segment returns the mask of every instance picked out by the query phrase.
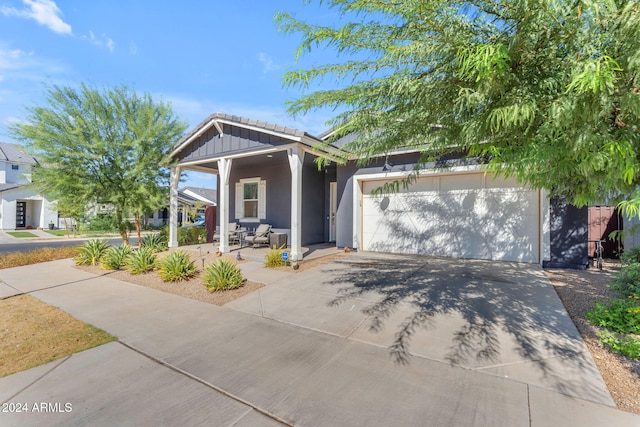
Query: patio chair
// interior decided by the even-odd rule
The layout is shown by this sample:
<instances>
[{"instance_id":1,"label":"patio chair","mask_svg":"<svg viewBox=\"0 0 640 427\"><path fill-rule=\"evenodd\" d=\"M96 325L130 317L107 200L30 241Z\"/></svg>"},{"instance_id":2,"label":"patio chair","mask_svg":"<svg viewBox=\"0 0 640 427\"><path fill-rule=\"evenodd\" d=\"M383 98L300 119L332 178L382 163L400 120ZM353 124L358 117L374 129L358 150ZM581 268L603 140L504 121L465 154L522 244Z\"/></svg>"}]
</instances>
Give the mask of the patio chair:
<instances>
[{"instance_id":1,"label":"patio chair","mask_svg":"<svg viewBox=\"0 0 640 427\"><path fill-rule=\"evenodd\" d=\"M271 230L271 224L260 224L256 230L254 235L249 236L245 237L245 241L252 245L256 248L262 245L269 246L269 234Z\"/></svg>"},{"instance_id":2,"label":"patio chair","mask_svg":"<svg viewBox=\"0 0 640 427\"><path fill-rule=\"evenodd\" d=\"M240 242L240 236L238 232L238 225L236 222L232 222L228 224L229 229L228 234L229 232L229 244L232 244L232 242L239 244Z\"/></svg>"}]
</instances>

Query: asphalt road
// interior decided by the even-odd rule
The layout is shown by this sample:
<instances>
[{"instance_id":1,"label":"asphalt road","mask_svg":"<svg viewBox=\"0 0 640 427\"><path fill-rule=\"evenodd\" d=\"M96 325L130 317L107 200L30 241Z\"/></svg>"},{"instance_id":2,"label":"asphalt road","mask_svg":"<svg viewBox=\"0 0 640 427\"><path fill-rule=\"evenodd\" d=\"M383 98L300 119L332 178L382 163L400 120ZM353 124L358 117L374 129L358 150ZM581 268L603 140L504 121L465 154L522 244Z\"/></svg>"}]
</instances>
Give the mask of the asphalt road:
<instances>
[{"instance_id":1,"label":"asphalt road","mask_svg":"<svg viewBox=\"0 0 640 427\"><path fill-rule=\"evenodd\" d=\"M84 242L92 239L89 238L85 239L63 240L54 240L12 243L0 243L0 253L21 252L27 252L36 249L49 247L52 248L81 245ZM117 246L122 243L122 238L111 238L106 241L111 245ZM129 238L129 243L133 246L137 246L138 242L137 236Z\"/></svg>"}]
</instances>

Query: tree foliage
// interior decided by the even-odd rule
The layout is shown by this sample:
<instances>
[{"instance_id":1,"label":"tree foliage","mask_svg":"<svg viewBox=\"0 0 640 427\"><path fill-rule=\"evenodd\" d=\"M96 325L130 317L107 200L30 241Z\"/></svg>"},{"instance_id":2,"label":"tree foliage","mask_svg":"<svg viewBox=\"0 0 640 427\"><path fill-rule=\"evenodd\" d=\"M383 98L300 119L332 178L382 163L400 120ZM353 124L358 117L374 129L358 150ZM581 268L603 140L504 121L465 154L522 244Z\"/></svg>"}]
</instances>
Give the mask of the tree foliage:
<instances>
[{"instance_id":1,"label":"tree foliage","mask_svg":"<svg viewBox=\"0 0 640 427\"><path fill-rule=\"evenodd\" d=\"M320 2L339 12L344 21L333 26L314 25L282 12L275 17L283 31L302 35L298 56L317 49L335 49L336 63L290 71L284 75L285 84L308 92L289 103L289 112L300 115L319 108L332 108L340 111L331 122L338 136L354 131L359 136L346 147L362 161L400 149L417 149L424 163L450 152L462 151L486 161L489 170L518 178L522 183L551 190L554 194L569 197L578 206L616 196L628 213L637 214L640 203L640 134L639 130L640 104L640 6L637 1L605 0L508 0L504 1L398 0L329 0ZM334 90L313 90L314 84L334 78L340 85Z\"/></svg>"},{"instance_id":2,"label":"tree foliage","mask_svg":"<svg viewBox=\"0 0 640 427\"><path fill-rule=\"evenodd\" d=\"M101 203L113 203L122 238L128 242L124 216L132 213L138 220L140 215L165 205L168 197L167 189L169 178L167 151L186 129L186 125L175 118L170 105L156 102L147 94L141 96L123 86L100 90L83 84L78 88L53 86L47 88L47 105L27 108L29 113L25 123L18 123L10 128L12 135L23 142L40 161L42 166L33 169L32 178L35 186L46 195L62 202L62 206L86 207Z\"/></svg>"}]
</instances>

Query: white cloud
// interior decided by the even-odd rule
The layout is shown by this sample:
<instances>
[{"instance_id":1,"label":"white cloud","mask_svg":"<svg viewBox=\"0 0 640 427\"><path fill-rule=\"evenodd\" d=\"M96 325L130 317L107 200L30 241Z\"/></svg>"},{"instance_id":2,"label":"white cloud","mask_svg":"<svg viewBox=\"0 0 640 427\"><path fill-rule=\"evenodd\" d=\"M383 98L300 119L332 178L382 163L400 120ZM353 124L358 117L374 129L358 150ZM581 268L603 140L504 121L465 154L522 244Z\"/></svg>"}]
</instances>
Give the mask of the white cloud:
<instances>
[{"instance_id":1,"label":"white cloud","mask_svg":"<svg viewBox=\"0 0 640 427\"><path fill-rule=\"evenodd\" d=\"M282 68L274 62L273 58L265 53L261 52L257 55L258 62L262 63L262 70L263 74L270 73L268 72L280 70L278 69Z\"/></svg>"},{"instance_id":2,"label":"white cloud","mask_svg":"<svg viewBox=\"0 0 640 427\"><path fill-rule=\"evenodd\" d=\"M137 53L138 49L137 45L133 42L132 41L129 47L129 51L132 56L135 56Z\"/></svg>"},{"instance_id":3,"label":"white cloud","mask_svg":"<svg viewBox=\"0 0 640 427\"><path fill-rule=\"evenodd\" d=\"M8 116L3 118L2 123L8 126L15 124L22 123L24 123L25 120L14 116Z\"/></svg>"},{"instance_id":4,"label":"white cloud","mask_svg":"<svg viewBox=\"0 0 640 427\"><path fill-rule=\"evenodd\" d=\"M57 33L71 35L73 30L70 25L63 21L61 17L62 13L54 1L50 0L22 0L28 8L19 10L15 8L7 6L0 7L0 12L7 16L18 16L28 19L32 19L44 26Z\"/></svg>"},{"instance_id":5,"label":"white cloud","mask_svg":"<svg viewBox=\"0 0 640 427\"><path fill-rule=\"evenodd\" d=\"M115 49L115 42L104 34L102 34L101 38L97 38L93 32L89 30L89 35L83 35L81 38L96 46L100 47L104 47L108 49L112 54Z\"/></svg>"},{"instance_id":6,"label":"white cloud","mask_svg":"<svg viewBox=\"0 0 640 427\"><path fill-rule=\"evenodd\" d=\"M28 63L32 54L29 54L19 49L15 49L7 50L0 47L0 70L19 69Z\"/></svg>"},{"instance_id":7,"label":"white cloud","mask_svg":"<svg viewBox=\"0 0 640 427\"><path fill-rule=\"evenodd\" d=\"M0 42L0 71L4 77L5 81L11 80L26 80L43 81L46 77L51 78L67 73L68 71L67 67L55 59L39 56L33 52L29 52L19 49L13 49Z\"/></svg>"}]
</instances>

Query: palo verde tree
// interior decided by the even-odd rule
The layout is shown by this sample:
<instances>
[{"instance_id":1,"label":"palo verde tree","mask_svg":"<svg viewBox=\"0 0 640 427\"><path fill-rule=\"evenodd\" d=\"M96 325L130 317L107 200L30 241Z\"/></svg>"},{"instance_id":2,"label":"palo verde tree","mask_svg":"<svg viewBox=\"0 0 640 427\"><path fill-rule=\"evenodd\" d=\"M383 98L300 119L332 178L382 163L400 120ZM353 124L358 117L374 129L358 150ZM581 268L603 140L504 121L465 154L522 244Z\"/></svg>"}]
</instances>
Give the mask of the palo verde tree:
<instances>
[{"instance_id":1,"label":"palo verde tree","mask_svg":"<svg viewBox=\"0 0 640 427\"><path fill-rule=\"evenodd\" d=\"M140 215L161 207L167 202L169 174L166 152L186 129L186 124L177 120L168 104L153 101L148 94L140 95L123 86L101 90L82 84L79 88L51 86L47 90L47 106L29 107L26 121L10 127L11 135L25 143L32 153L38 157L42 165L33 170L33 183L40 191L76 210L78 206L89 207L97 202L113 204L123 242L128 243L125 215L133 214L140 237Z\"/></svg>"},{"instance_id":2,"label":"palo verde tree","mask_svg":"<svg viewBox=\"0 0 640 427\"><path fill-rule=\"evenodd\" d=\"M297 56L318 49L335 49L337 61L313 68L293 70L284 75L285 84L307 92L289 103L289 112L300 115L319 108L332 108L339 112L331 122L339 136L353 131L359 136L346 147L362 161L400 149L417 149L424 163L452 151L463 152L487 162L487 170L518 178L523 183L551 190L552 194L564 196L579 206L617 196L628 214L638 214L640 205L640 92L640 5L638 1L604 0L470 0L328 0L319 2L336 11L343 21L326 26L301 21L286 13L275 15L281 30L303 36ZM336 90L314 90L314 83L336 80Z\"/></svg>"}]
</instances>

